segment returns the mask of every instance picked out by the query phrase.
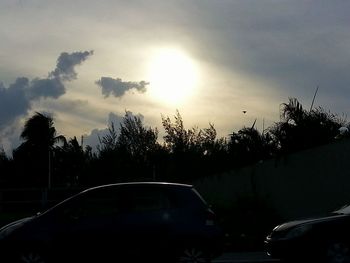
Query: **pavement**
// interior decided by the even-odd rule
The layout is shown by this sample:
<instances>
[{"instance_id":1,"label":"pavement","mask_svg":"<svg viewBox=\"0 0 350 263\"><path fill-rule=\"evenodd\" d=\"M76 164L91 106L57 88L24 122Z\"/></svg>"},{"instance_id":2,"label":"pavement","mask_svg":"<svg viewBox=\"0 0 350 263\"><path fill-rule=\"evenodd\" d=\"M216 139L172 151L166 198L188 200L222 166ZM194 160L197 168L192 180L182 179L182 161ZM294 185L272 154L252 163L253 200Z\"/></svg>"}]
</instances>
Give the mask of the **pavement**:
<instances>
[{"instance_id":1,"label":"pavement","mask_svg":"<svg viewBox=\"0 0 350 263\"><path fill-rule=\"evenodd\" d=\"M256 251L258 252L231 252L225 253L211 262L216 263L263 263L261 262L267 263L271 263L280 262L280 260L276 259L272 259L264 252Z\"/></svg>"}]
</instances>

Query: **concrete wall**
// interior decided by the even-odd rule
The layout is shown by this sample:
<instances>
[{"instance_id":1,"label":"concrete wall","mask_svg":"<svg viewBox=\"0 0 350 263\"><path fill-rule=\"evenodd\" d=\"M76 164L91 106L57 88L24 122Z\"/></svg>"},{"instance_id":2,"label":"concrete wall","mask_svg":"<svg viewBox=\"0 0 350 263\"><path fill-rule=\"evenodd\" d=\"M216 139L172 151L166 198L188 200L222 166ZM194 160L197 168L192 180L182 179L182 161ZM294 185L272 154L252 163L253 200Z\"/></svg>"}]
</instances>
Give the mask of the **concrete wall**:
<instances>
[{"instance_id":1,"label":"concrete wall","mask_svg":"<svg viewBox=\"0 0 350 263\"><path fill-rule=\"evenodd\" d=\"M269 160L228 173L209 177L200 180L194 183L195 186L210 203L224 207L228 207L232 206L242 198L257 198L273 209L281 218L287 220L299 217L311 216L328 212L348 203L350 204L350 139L344 139L334 143L311 149L276 159Z\"/></svg>"}]
</instances>

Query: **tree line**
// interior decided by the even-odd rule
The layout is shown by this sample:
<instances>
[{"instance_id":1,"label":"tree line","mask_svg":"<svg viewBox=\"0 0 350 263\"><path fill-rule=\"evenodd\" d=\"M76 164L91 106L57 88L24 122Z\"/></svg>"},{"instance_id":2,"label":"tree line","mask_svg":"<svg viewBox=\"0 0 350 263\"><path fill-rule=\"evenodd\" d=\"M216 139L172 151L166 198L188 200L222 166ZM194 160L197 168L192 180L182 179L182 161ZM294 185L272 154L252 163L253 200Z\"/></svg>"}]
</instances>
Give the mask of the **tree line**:
<instances>
[{"instance_id":1,"label":"tree line","mask_svg":"<svg viewBox=\"0 0 350 263\"><path fill-rule=\"evenodd\" d=\"M237 132L233 132L227 137L218 138L216 130L213 124L203 130L196 127L186 130L181 114L177 111L173 119L167 116L162 116L162 125L165 131L164 142L159 142L157 128L146 127L140 117L131 115L126 113L118 128L115 123L110 123L107 134L99 138L99 144L96 152L89 146L84 146L75 138L66 138L62 135L58 135L52 117L43 113L36 113L26 121L20 136L23 141L17 148L13 150L12 157L7 156L4 150L0 150L0 182L2 188L11 187L85 187L103 184L130 181L147 181L151 180L189 183L201 177L213 175L252 164L262 160L273 158L331 142L342 137L348 137L347 121L335 114L325 111L322 107L306 110L296 98L290 98L288 102L281 104L280 120L261 132L255 127L255 123L250 127L244 127Z\"/></svg>"}]
</instances>

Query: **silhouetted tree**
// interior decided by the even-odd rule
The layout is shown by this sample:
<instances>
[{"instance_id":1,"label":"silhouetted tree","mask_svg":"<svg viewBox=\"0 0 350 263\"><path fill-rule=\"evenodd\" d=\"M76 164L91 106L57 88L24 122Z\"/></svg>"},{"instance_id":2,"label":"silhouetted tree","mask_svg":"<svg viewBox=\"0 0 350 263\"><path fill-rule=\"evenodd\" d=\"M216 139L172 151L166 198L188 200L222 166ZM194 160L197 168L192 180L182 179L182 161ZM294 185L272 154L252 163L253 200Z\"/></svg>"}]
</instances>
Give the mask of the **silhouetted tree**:
<instances>
[{"instance_id":1,"label":"silhouetted tree","mask_svg":"<svg viewBox=\"0 0 350 263\"><path fill-rule=\"evenodd\" d=\"M228 145L228 150L233 162L233 167L239 167L257 162L258 161L270 158L272 157L275 151L276 146L270 134L268 133L260 133L254 126L250 128L245 127L238 131L237 133L233 132L230 137Z\"/></svg>"},{"instance_id":2,"label":"silhouetted tree","mask_svg":"<svg viewBox=\"0 0 350 263\"><path fill-rule=\"evenodd\" d=\"M281 121L276 123L270 129L270 131L273 136L275 141L279 148L279 152L284 153L294 152L300 150L324 144L329 143L339 134L339 128L345 125L345 120L343 120L336 115L326 111L320 107L309 111L304 110L302 106L298 100L294 98L290 98L288 103L283 103L281 110Z\"/></svg>"},{"instance_id":3,"label":"silhouetted tree","mask_svg":"<svg viewBox=\"0 0 350 263\"><path fill-rule=\"evenodd\" d=\"M52 162L51 164L52 154L55 149L55 145L59 142L66 143L65 137L57 134L52 117L38 112L37 112L25 122L24 128L21 134L21 138L25 140L18 148L14 150L13 155L16 162L21 163L20 172L29 179L29 174L34 176L34 181L27 179L27 183L38 186L48 186L50 174L52 171Z\"/></svg>"},{"instance_id":4,"label":"silhouetted tree","mask_svg":"<svg viewBox=\"0 0 350 263\"><path fill-rule=\"evenodd\" d=\"M96 164L104 170L103 175L100 175L100 179L104 182L111 182L132 180L151 179L156 165L158 155L161 150L161 147L157 141L158 131L150 127L145 127L140 116L134 116L126 111L126 113L117 132L115 128L115 124L111 123L108 129L108 134L104 135L100 140L100 144L98 148L98 159Z\"/></svg>"},{"instance_id":5,"label":"silhouetted tree","mask_svg":"<svg viewBox=\"0 0 350 263\"><path fill-rule=\"evenodd\" d=\"M110 183L122 181L120 178L121 170L122 169L120 164L123 157L119 151L117 147L118 140L119 134L115 127L115 123L111 122L108 127L108 133L102 137L98 137L99 141L99 145L97 147L97 151L98 151L96 156L91 155L90 163L91 167L85 182L89 185L94 185Z\"/></svg>"},{"instance_id":6,"label":"silhouetted tree","mask_svg":"<svg viewBox=\"0 0 350 263\"><path fill-rule=\"evenodd\" d=\"M211 171L216 170L218 173L222 168L224 158L218 158L218 156L223 157L222 153L226 150L225 139L216 139L217 134L214 127L211 123L209 127L203 130L196 127L186 130L184 127L183 120L178 110L174 116L176 122L172 122L170 118L162 116L162 123L166 133L164 137L165 147L171 155L170 161L168 165L174 179L187 182L192 180L192 179L207 175ZM213 162L215 159L216 163Z\"/></svg>"},{"instance_id":7,"label":"silhouetted tree","mask_svg":"<svg viewBox=\"0 0 350 263\"><path fill-rule=\"evenodd\" d=\"M5 162L9 161L9 159L5 152L6 151L2 148L4 147L0 147L0 165Z\"/></svg>"},{"instance_id":8,"label":"silhouetted tree","mask_svg":"<svg viewBox=\"0 0 350 263\"><path fill-rule=\"evenodd\" d=\"M185 151L189 148L191 136L192 133L193 135L193 131L186 131L184 128L183 121L179 111L177 111L175 117L174 115L175 121L173 124L170 118L171 117L166 117L162 116L162 121L163 127L165 130L166 134L164 137L165 142L165 146L173 153L180 153Z\"/></svg>"},{"instance_id":9,"label":"silhouetted tree","mask_svg":"<svg viewBox=\"0 0 350 263\"><path fill-rule=\"evenodd\" d=\"M131 157L140 161L145 161L149 156L152 152L159 148L159 145L157 141L158 135L157 129L148 128L143 125L141 118L137 116L133 116L129 114L126 114L120 126L120 135L118 139L118 147L126 151Z\"/></svg>"},{"instance_id":10,"label":"silhouetted tree","mask_svg":"<svg viewBox=\"0 0 350 263\"><path fill-rule=\"evenodd\" d=\"M303 108L300 102L295 98L289 98L289 102L287 103L283 103L282 102L281 107L282 105L280 115L282 120L288 123L296 125L301 125L305 120L307 113Z\"/></svg>"},{"instance_id":11,"label":"silhouetted tree","mask_svg":"<svg viewBox=\"0 0 350 263\"><path fill-rule=\"evenodd\" d=\"M36 112L33 116L26 121L24 128L21 134L21 138L25 140L24 144L40 149L45 149L52 148L56 143L61 142L65 143L65 137L61 135L57 135L56 128L55 130L53 118L51 116Z\"/></svg>"},{"instance_id":12,"label":"silhouetted tree","mask_svg":"<svg viewBox=\"0 0 350 263\"><path fill-rule=\"evenodd\" d=\"M10 181L11 178L9 178L11 174L13 174L12 166L13 162L12 161L6 154L6 153L2 147L0 147L0 179L1 187L6 187L9 185Z\"/></svg>"},{"instance_id":13,"label":"silhouetted tree","mask_svg":"<svg viewBox=\"0 0 350 263\"><path fill-rule=\"evenodd\" d=\"M216 139L217 134L213 124L209 124L209 128L203 129L203 130L196 127L186 130L184 127L183 121L179 111L176 111L176 115L174 116L175 122L173 123L169 117L162 116L162 123L166 133L164 137L165 145L171 153L175 154L179 154L187 152L195 152L201 155L206 154L213 150L215 145L219 143Z\"/></svg>"},{"instance_id":14,"label":"silhouetted tree","mask_svg":"<svg viewBox=\"0 0 350 263\"><path fill-rule=\"evenodd\" d=\"M49 174L56 185L93 185L134 180L147 180L152 179L168 181L190 182L199 177L220 173L226 170L251 164L260 160L270 158L279 153L288 153L312 147L333 141L335 137L339 139L339 128L346 125L345 121L337 116L320 108L316 108L308 111L304 109L299 101L293 98L286 103L281 104L281 120L261 134L254 126L250 128L245 127L231 134L229 138L218 138L214 125L210 123L208 128L200 129L196 127L185 129L183 120L178 110L173 119L162 116L162 124L165 132L163 145L158 142L158 130L144 125L140 117L131 115L127 112L120 126L116 128L114 123L110 123L107 134L99 139L100 143L95 154L90 147L83 148L75 137L67 141L62 135L57 135L52 117L42 113L36 113L26 121L21 137L24 141L18 148L13 151L13 159L9 159L4 152L0 151L0 170L2 175L6 169L12 169L11 176L5 179L14 186L36 186L47 187ZM344 133L342 137L350 136L349 133Z\"/></svg>"},{"instance_id":15,"label":"silhouetted tree","mask_svg":"<svg viewBox=\"0 0 350 263\"><path fill-rule=\"evenodd\" d=\"M115 151L117 147L118 139L118 134L115 128L115 126L113 122L111 122L108 128L108 133L101 138L102 137L98 137L99 141L100 144L97 147L98 150L100 154L103 154Z\"/></svg>"},{"instance_id":16,"label":"silhouetted tree","mask_svg":"<svg viewBox=\"0 0 350 263\"><path fill-rule=\"evenodd\" d=\"M69 141L60 147L56 147L55 152L54 164L55 170L55 176L54 180L56 185L67 186L75 186L79 185L80 181L84 179L85 173L88 171L85 169L88 164L90 152L88 147L86 153L79 143L76 137L67 140Z\"/></svg>"},{"instance_id":17,"label":"silhouetted tree","mask_svg":"<svg viewBox=\"0 0 350 263\"><path fill-rule=\"evenodd\" d=\"M128 158L129 163L133 165L127 169L134 174L133 178L152 178L153 169L155 169L157 160L157 155L159 152L161 147L157 141L158 135L158 130L150 127L145 127L140 117L136 116L126 113L120 126L120 134L118 140L118 149L124 156L124 158Z\"/></svg>"}]
</instances>

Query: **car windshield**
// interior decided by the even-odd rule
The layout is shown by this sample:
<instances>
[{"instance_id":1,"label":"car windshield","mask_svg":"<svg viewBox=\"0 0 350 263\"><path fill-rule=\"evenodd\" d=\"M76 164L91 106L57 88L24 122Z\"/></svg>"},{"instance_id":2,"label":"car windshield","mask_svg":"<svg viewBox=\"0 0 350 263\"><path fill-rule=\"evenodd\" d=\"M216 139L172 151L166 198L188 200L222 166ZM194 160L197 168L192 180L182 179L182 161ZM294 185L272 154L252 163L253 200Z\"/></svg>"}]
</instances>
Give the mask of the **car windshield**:
<instances>
[{"instance_id":1,"label":"car windshield","mask_svg":"<svg viewBox=\"0 0 350 263\"><path fill-rule=\"evenodd\" d=\"M338 214L350 214L350 205L344 205L344 206L337 210L333 211L333 213Z\"/></svg>"}]
</instances>

